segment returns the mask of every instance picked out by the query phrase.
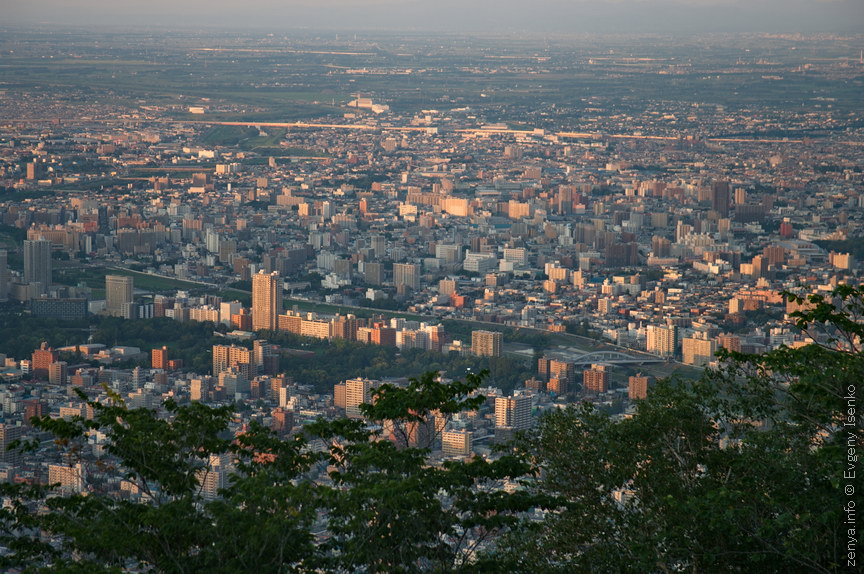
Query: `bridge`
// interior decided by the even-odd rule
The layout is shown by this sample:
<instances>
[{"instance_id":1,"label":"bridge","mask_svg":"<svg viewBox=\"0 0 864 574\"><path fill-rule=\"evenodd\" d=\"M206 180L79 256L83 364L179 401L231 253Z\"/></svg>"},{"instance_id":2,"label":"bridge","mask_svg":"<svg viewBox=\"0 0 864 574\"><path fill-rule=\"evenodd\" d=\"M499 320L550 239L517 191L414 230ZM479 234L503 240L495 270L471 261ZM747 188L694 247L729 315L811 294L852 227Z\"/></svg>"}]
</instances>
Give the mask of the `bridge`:
<instances>
[{"instance_id":1,"label":"bridge","mask_svg":"<svg viewBox=\"0 0 864 574\"><path fill-rule=\"evenodd\" d=\"M643 354L636 356L616 351L610 351L598 351L579 355L568 353L565 360L577 365L606 364L616 365L655 363L662 363L666 361L661 357L651 355Z\"/></svg>"}]
</instances>

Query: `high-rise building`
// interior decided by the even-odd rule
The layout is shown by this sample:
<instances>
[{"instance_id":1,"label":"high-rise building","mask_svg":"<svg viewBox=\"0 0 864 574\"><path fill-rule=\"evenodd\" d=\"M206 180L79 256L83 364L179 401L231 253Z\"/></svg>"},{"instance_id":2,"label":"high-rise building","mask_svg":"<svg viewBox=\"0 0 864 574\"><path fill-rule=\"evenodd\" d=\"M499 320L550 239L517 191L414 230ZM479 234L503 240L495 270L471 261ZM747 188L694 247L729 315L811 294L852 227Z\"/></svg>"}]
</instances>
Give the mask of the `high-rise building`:
<instances>
[{"instance_id":1,"label":"high-rise building","mask_svg":"<svg viewBox=\"0 0 864 574\"><path fill-rule=\"evenodd\" d=\"M628 378L628 398L632 400L637 399L646 399L648 391L652 383L652 377L639 373Z\"/></svg>"},{"instance_id":2,"label":"high-rise building","mask_svg":"<svg viewBox=\"0 0 864 574\"><path fill-rule=\"evenodd\" d=\"M58 484L61 491L68 494L84 492L87 478L86 467L80 462L73 464L52 464L48 465L49 474L48 478L49 484Z\"/></svg>"},{"instance_id":3,"label":"high-rise building","mask_svg":"<svg viewBox=\"0 0 864 574\"><path fill-rule=\"evenodd\" d=\"M574 363L546 356L542 356L538 361L538 373L542 379L549 381L552 378L565 379L571 382L575 382L576 372Z\"/></svg>"},{"instance_id":4,"label":"high-rise building","mask_svg":"<svg viewBox=\"0 0 864 574\"><path fill-rule=\"evenodd\" d=\"M228 478L233 470L233 465L229 454L211 454L207 467L198 471L195 476L201 486L200 491L202 497L206 500L215 500L219 495L219 491L228 485Z\"/></svg>"},{"instance_id":5,"label":"high-rise building","mask_svg":"<svg viewBox=\"0 0 864 574\"><path fill-rule=\"evenodd\" d=\"M546 385L546 390L551 394L558 396L566 395L570 389L570 380L565 377L552 376Z\"/></svg>"},{"instance_id":6,"label":"high-rise building","mask_svg":"<svg viewBox=\"0 0 864 574\"><path fill-rule=\"evenodd\" d=\"M363 378L357 379L350 379L345 381L345 409L347 418L362 418L359 406L364 403L370 403L371 399L371 391L379 382Z\"/></svg>"},{"instance_id":7,"label":"high-rise building","mask_svg":"<svg viewBox=\"0 0 864 574\"><path fill-rule=\"evenodd\" d=\"M9 445L14 441L22 438L23 434L23 427L19 426L14 426L7 423L0 423L0 461L13 464L20 464L22 456L20 449L8 449Z\"/></svg>"},{"instance_id":8,"label":"high-rise building","mask_svg":"<svg viewBox=\"0 0 864 574\"><path fill-rule=\"evenodd\" d=\"M48 369L49 383L53 385L66 385L68 381L68 364L64 361L55 361L48 365Z\"/></svg>"},{"instance_id":9,"label":"high-rise building","mask_svg":"<svg viewBox=\"0 0 864 574\"><path fill-rule=\"evenodd\" d=\"M586 393L605 393L609 386L610 374L607 366L603 365L593 364L591 368L583 371L583 388Z\"/></svg>"},{"instance_id":10,"label":"high-rise building","mask_svg":"<svg viewBox=\"0 0 864 574\"><path fill-rule=\"evenodd\" d=\"M230 326L232 316L239 313L242 308L242 304L238 301L231 302L221 302L219 308L219 323Z\"/></svg>"},{"instance_id":11,"label":"high-rise building","mask_svg":"<svg viewBox=\"0 0 864 574\"><path fill-rule=\"evenodd\" d=\"M495 415L496 427L505 428L509 428L515 430L523 430L529 428L531 421L531 397L526 395L518 395L510 397L497 397L495 400Z\"/></svg>"},{"instance_id":12,"label":"high-rise building","mask_svg":"<svg viewBox=\"0 0 864 574\"><path fill-rule=\"evenodd\" d=\"M262 271L253 276L252 295L252 327L254 331L263 330L276 331L278 326L277 321L277 316L281 310L282 304L282 291L280 283L279 274L275 272L269 274Z\"/></svg>"},{"instance_id":13,"label":"high-rise building","mask_svg":"<svg viewBox=\"0 0 864 574\"><path fill-rule=\"evenodd\" d=\"M717 212L720 216L725 218L729 216L730 194L730 186L728 181L717 181L712 184L711 197L712 209Z\"/></svg>"},{"instance_id":14,"label":"high-rise building","mask_svg":"<svg viewBox=\"0 0 864 574\"><path fill-rule=\"evenodd\" d=\"M718 346L733 352L741 352L742 348L741 338L732 334L721 334L716 337Z\"/></svg>"},{"instance_id":15,"label":"high-rise building","mask_svg":"<svg viewBox=\"0 0 864 574\"><path fill-rule=\"evenodd\" d=\"M209 380L205 378L197 378L190 381L190 400L196 401L200 401L205 398L206 398L210 390Z\"/></svg>"},{"instance_id":16,"label":"high-rise building","mask_svg":"<svg viewBox=\"0 0 864 574\"><path fill-rule=\"evenodd\" d=\"M109 315L113 316L131 318L127 316L129 307L133 302L133 278L129 276L108 275L105 277L106 293L106 310Z\"/></svg>"},{"instance_id":17,"label":"high-rise building","mask_svg":"<svg viewBox=\"0 0 864 574\"><path fill-rule=\"evenodd\" d=\"M502 333L482 330L472 331L472 350L473 354L480 356L500 357L501 355L503 337Z\"/></svg>"},{"instance_id":18,"label":"high-rise building","mask_svg":"<svg viewBox=\"0 0 864 574\"><path fill-rule=\"evenodd\" d=\"M255 369L253 351L244 347L232 345L214 345L212 349L212 361L213 359L212 373L214 378L219 376L223 372L227 371L232 367L236 367L240 373L248 379L254 378L255 374Z\"/></svg>"},{"instance_id":19,"label":"high-rise building","mask_svg":"<svg viewBox=\"0 0 864 574\"><path fill-rule=\"evenodd\" d=\"M445 431L441 434L442 451L446 456L470 456L472 451L473 433L469 431L459 430Z\"/></svg>"},{"instance_id":20,"label":"high-rise building","mask_svg":"<svg viewBox=\"0 0 864 574\"><path fill-rule=\"evenodd\" d=\"M160 349L153 349L151 352L151 365L153 369L157 369L168 370L169 356L167 347L164 346Z\"/></svg>"},{"instance_id":21,"label":"high-rise building","mask_svg":"<svg viewBox=\"0 0 864 574\"><path fill-rule=\"evenodd\" d=\"M439 280L439 294L444 295L451 295L456 294L457 286L456 280L451 278L448 278Z\"/></svg>"},{"instance_id":22,"label":"high-rise building","mask_svg":"<svg viewBox=\"0 0 864 574\"><path fill-rule=\"evenodd\" d=\"M413 290L419 289L420 285L420 270L419 265L406 263L395 263L393 268L394 278L394 285L397 287L403 285Z\"/></svg>"},{"instance_id":23,"label":"high-rise building","mask_svg":"<svg viewBox=\"0 0 864 574\"><path fill-rule=\"evenodd\" d=\"M39 283L39 294L47 294L52 280L51 255L51 242L43 239L36 240L24 240L24 279L26 283Z\"/></svg>"},{"instance_id":24,"label":"high-rise building","mask_svg":"<svg viewBox=\"0 0 864 574\"><path fill-rule=\"evenodd\" d=\"M32 426L31 419L35 417L41 417L45 415L45 404L37 399L30 399L22 401L24 426Z\"/></svg>"},{"instance_id":25,"label":"high-rise building","mask_svg":"<svg viewBox=\"0 0 864 574\"><path fill-rule=\"evenodd\" d=\"M367 284L372 285L381 285L384 283L385 273L384 265L377 262L366 262L364 265L364 279Z\"/></svg>"},{"instance_id":26,"label":"high-rise building","mask_svg":"<svg viewBox=\"0 0 864 574\"><path fill-rule=\"evenodd\" d=\"M646 333L646 347L648 352L663 356L674 356L677 350L678 338L678 326L670 326L648 325Z\"/></svg>"},{"instance_id":27,"label":"high-rise building","mask_svg":"<svg viewBox=\"0 0 864 574\"><path fill-rule=\"evenodd\" d=\"M692 337L682 339L682 352L683 362L688 365L705 366L713 360L716 349L716 341L712 339Z\"/></svg>"},{"instance_id":28,"label":"high-rise building","mask_svg":"<svg viewBox=\"0 0 864 574\"><path fill-rule=\"evenodd\" d=\"M333 406L336 408L345 409L346 405L346 383L338 383L334 385L334 391Z\"/></svg>"},{"instance_id":29,"label":"high-rise building","mask_svg":"<svg viewBox=\"0 0 864 574\"><path fill-rule=\"evenodd\" d=\"M45 379L49 377L49 366L53 363L59 360L59 355L57 351L48 346L47 342L42 342L39 349L34 350L32 354L32 373L36 378Z\"/></svg>"},{"instance_id":30,"label":"high-rise building","mask_svg":"<svg viewBox=\"0 0 864 574\"><path fill-rule=\"evenodd\" d=\"M279 360L278 347L264 340L256 340L253 344L253 358L257 375L267 374L274 375L279 371Z\"/></svg>"}]
</instances>

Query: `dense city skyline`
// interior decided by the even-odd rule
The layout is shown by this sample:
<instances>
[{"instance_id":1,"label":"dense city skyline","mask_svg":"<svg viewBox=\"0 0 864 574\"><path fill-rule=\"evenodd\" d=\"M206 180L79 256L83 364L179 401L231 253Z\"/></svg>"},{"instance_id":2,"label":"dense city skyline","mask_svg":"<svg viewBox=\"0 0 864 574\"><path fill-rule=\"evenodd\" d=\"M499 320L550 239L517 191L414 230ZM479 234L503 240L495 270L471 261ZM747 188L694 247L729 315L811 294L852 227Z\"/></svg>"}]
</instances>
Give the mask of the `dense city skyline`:
<instances>
[{"instance_id":1,"label":"dense city skyline","mask_svg":"<svg viewBox=\"0 0 864 574\"><path fill-rule=\"evenodd\" d=\"M8 27L0 35L0 569L96 572L437 572L478 570L503 574L549 572L842 572L858 565L856 510L864 371L864 33L803 33L843 13L850 2L818 2L822 21L802 3L647 2L563 3L521 5L481 3L333 2L288 13L274 5L182 4L166 26L147 24L169 14L161 0L94 11L95 3L40 3L43 14L70 25ZM567 32L577 12L592 30L639 28L639 34L553 36L552 17ZM328 32L271 27L315 21L325 8ZM346 20L390 31L342 32ZM411 20L448 34L406 31ZM93 24L135 20L135 30ZM731 17L760 33L735 33Z\"/></svg>"}]
</instances>

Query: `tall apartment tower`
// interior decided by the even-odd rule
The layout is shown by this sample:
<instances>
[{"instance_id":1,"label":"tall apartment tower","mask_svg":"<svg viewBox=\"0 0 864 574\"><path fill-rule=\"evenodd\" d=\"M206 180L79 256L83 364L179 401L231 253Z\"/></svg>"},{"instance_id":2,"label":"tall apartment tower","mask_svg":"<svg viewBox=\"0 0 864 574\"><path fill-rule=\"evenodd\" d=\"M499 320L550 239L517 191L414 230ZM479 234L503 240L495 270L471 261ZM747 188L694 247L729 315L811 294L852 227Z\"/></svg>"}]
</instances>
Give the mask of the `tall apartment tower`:
<instances>
[{"instance_id":1,"label":"tall apartment tower","mask_svg":"<svg viewBox=\"0 0 864 574\"><path fill-rule=\"evenodd\" d=\"M482 330L472 331L472 350L473 354L480 356L500 357L501 355L503 337L502 333Z\"/></svg>"},{"instance_id":2,"label":"tall apartment tower","mask_svg":"<svg viewBox=\"0 0 864 574\"><path fill-rule=\"evenodd\" d=\"M278 272L268 273L262 271L253 276L252 295L252 327L254 331L263 330L276 331L278 326L277 318L282 306L281 288Z\"/></svg>"},{"instance_id":3,"label":"tall apartment tower","mask_svg":"<svg viewBox=\"0 0 864 574\"><path fill-rule=\"evenodd\" d=\"M168 370L169 354L167 346L164 346L160 349L152 349L151 354L151 367L154 369Z\"/></svg>"},{"instance_id":4,"label":"tall apartment tower","mask_svg":"<svg viewBox=\"0 0 864 574\"><path fill-rule=\"evenodd\" d=\"M439 294L444 295L451 295L456 294L457 290L457 283L455 279L449 278L439 280Z\"/></svg>"},{"instance_id":5,"label":"tall apartment tower","mask_svg":"<svg viewBox=\"0 0 864 574\"><path fill-rule=\"evenodd\" d=\"M521 430L529 428L531 421L531 397L526 395L519 395L510 397L497 397L495 400L495 415L496 427L503 428L510 428L514 430Z\"/></svg>"},{"instance_id":6,"label":"tall apartment tower","mask_svg":"<svg viewBox=\"0 0 864 574\"><path fill-rule=\"evenodd\" d=\"M59 360L59 352L48 346L47 342L42 342L39 348L34 350L31 356L32 372L34 376L40 379L47 379L49 376L49 368L51 364Z\"/></svg>"},{"instance_id":7,"label":"tall apartment tower","mask_svg":"<svg viewBox=\"0 0 864 574\"><path fill-rule=\"evenodd\" d=\"M406 263L395 263L393 268L394 278L394 285L398 286L403 285L411 289L416 290L420 288L420 269L418 265Z\"/></svg>"},{"instance_id":8,"label":"tall apartment tower","mask_svg":"<svg viewBox=\"0 0 864 574\"><path fill-rule=\"evenodd\" d=\"M678 345L678 330L677 326L667 326L649 325L647 328L646 347L648 352L663 356L672 356L676 354Z\"/></svg>"},{"instance_id":9,"label":"tall apartment tower","mask_svg":"<svg viewBox=\"0 0 864 574\"><path fill-rule=\"evenodd\" d=\"M715 181L712 186L711 201L713 210L720 214L721 217L729 217L730 197L730 186L728 181Z\"/></svg>"},{"instance_id":10,"label":"tall apartment tower","mask_svg":"<svg viewBox=\"0 0 864 574\"><path fill-rule=\"evenodd\" d=\"M20 426L14 426L7 423L0 423L0 460L16 465L21 463L22 455L19 449L8 450L8 446L14 441L22 438L24 429Z\"/></svg>"},{"instance_id":11,"label":"tall apartment tower","mask_svg":"<svg viewBox=\"0 0 864 574\"><path fill-rule=\"evenodd\" d=\"M628 397L630 400L639 399L646 399L648 392L653 380L652 377L639 373L628 378Z\"/></svg>"},{"instance_id":12,"label":"tall apartment tower","mask_svg":"<svg viewBox=\"0 0 864 574\"><path fill-rule=\"evenodd\" d=\"M363 418L359 408L361 404L371 402L371 390L377 385L377 381L361 378L356 379L350 379L345 381L345 410L347 418Z\"/></svg>"},{"instance_id":13,"label":"tall apartment tower","mask_svg":"<svg viewBox=\"0 0 864 574\"><path fill-rule=\"evenodd\" d=\"M51 242L40 238L39 240L24 240L24 280L28 283L40 282L40 294L46 294L51 284L52 277L51 260Z\"/></svg>"},{"instance_id":14,"label":"tall apartment tower","mask_svg":"<svg viewBox=\"0 0 864 574\"><path fill-rule=\"evenodd\" d=\"M133 278L128 276L107 275L105 279L106 281L106 309L109 315L125 317L128 309L133 300Z\"/></svg>"},{"instance_id":15,"label":"tall apartment tower","mask_svg":"<svg viewBox=\"0 0 864 574\"><path fill-rule=\"evenodd\" d=\"M8 267L7 250L0 250L0 302L5 302L8 297Z\"/></svg>"},{"instance_id":16,"label":"tall apartment tower","mask_svg":"<svg viewBox=\"0 0 864 574\"><path fill-rule=\"evenodd\" d=\"M222 373L228 371L233 367L248 380L255 377L255 373L254 354L252 350L234 345L214 345L212 348L212 371L213 377L217 377Z\"/></svg>"},{"instance_id":17,"label":"tall apartment tower","mask_svg":"<svg viewBox=\"0 0 864 574\"><path fill-rule=\"evenodd\" d=\"M592 364L591 368L583 371L583 390L587 393L606 393L609 387L610 375L607 365Z\"/></svg>"}]
</instances>

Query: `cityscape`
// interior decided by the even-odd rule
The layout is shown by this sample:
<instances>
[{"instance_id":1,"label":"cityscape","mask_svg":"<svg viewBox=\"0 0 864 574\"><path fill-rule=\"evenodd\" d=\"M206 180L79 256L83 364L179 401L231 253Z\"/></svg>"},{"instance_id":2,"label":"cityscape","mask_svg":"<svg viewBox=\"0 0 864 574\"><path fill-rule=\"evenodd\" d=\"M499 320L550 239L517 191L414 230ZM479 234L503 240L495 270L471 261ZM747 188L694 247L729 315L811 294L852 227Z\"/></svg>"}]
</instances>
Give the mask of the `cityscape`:
<instances>
[{"instance_id":1,"label":"cityscape","mask_svg":"<svg viewBox=\"0 0 864 574\"><path fill-rule=\"evenodd\" d=\"M77 563L85 571L245 571L255 566L273 572L582 571L588 561L599 571L856 571L855 482L860 423L862 261L864 253L864 35L819 33L579 36L301 30L286 32L34 27L4 27L0 40L0 481L10 488L54 486L54 494L23 504L21 490L3 491L4 507L101 523L106 508L157 508L188 499L189 511L216 525L247 520L212 510L225 503L237 513L263 502L236 498L269 472L290 458L297 472L272 479L292 490L271 511L301 521L279 532L281 558L272 563L224 548L216 559L200 540L170 552L190 561L175 565L150 548L108 552L62 522L23 523L20 514L1 515L0 554L7 572L52 571ZM596 478L606 494L581 514L549 493L586 505L591 491L553 486L625 459L626 425L653 433L698 411L708 457L663 450L703 489L719 465L729 477L740 463L720 462L759 436L806 437L774 451L812 459L776 466L806 469L786 484L763 469L727 508L760 509L757 523L714 542L696 552L665 532L623 566L608 557L634 547L639 509L668 503L652 489L674 470L644 470L661 457L646 447L626 459L634 471ZM833 385L822 422L754 410L724 411L747 378L818 405L821 396L798 388L811 379ZM138 420L156 427L219 438L143 438L175 454L166 467L189 465L190 486L174 491L169 479L141 463L125 432ZM423 496L433 506L390 515L362 499L371 476L408 501L428 471L453 479L456 468L471 487L438 484ZM807 545L796 538L812 517L786 488L801 479L801 497L835 512ZM406 538L416 524L418 538L435 512L455 519L426 542ZM823 472L817 447L842 441L842 466ZM775 489L792 509L768 510L749 498ZM704 402L687 411L670 397L692 384ZM19 562L26 533L41 544L30 567ZM675 486L669 499L728 504ZM543 441L567 415L580 423L556 438ZM389 469L418 453L413 471ZM786 539L783 549L761 543L762 535ZM748 566L734 561L747 552L762 557ZM764 534L778 515L791 522ZM393 472L420 482L392 483ZM330 505L323 488L345 499ZM545 557L524 550L549 546ZM344 515L369 506L371 515ZM179 544L183 535L159 533ZM143 529L129 539L149 540Z\"/></svg>"}]
</instances>

